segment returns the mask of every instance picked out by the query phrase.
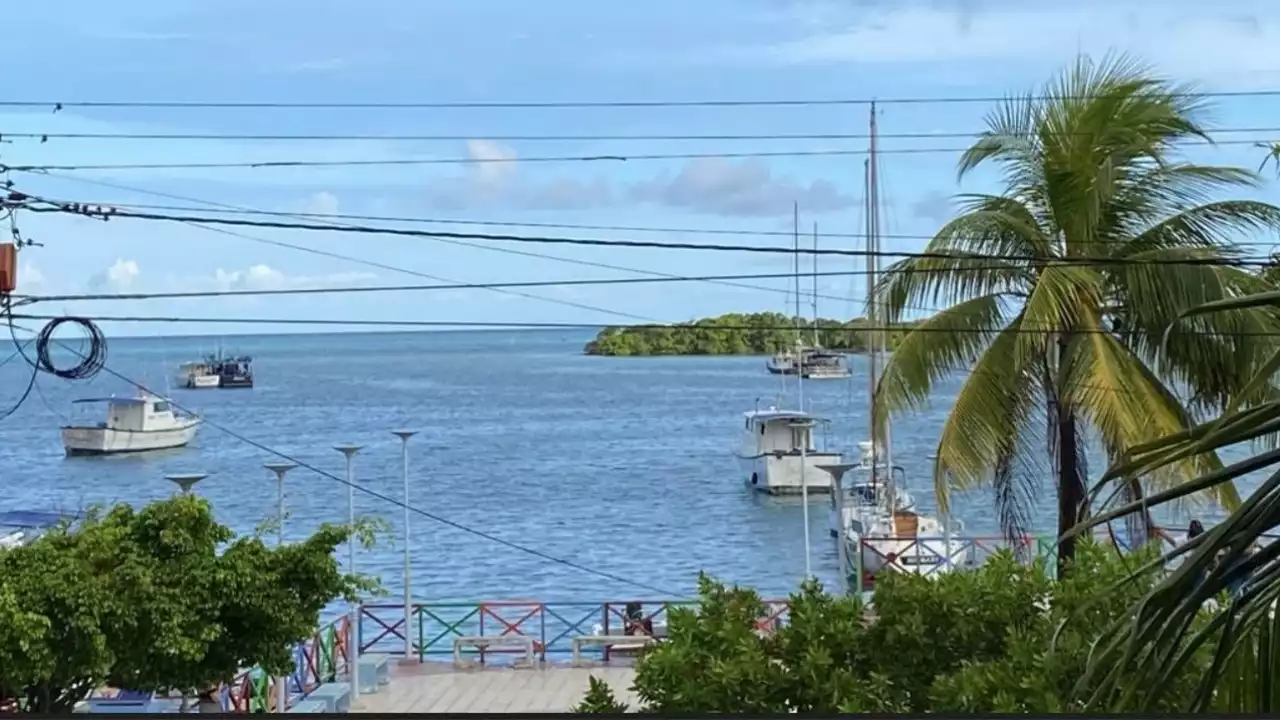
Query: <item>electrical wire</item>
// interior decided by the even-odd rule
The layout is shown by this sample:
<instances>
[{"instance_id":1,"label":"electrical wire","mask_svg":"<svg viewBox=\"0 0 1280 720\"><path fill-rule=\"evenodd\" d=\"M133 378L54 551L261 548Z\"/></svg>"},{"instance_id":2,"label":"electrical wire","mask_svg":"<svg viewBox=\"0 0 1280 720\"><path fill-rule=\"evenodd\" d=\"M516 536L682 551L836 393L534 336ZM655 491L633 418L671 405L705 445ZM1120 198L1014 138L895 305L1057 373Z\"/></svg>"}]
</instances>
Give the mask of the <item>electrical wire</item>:
<instances>
[{"instance_id":1,"label":"electrical wire","mask_svg":"<svg viewBox=\"0 0 1280 720\"><path fill-rule=\"evenodd\" d=\"M323 110L349 109L494 109L647 108L718 107L780 107L955 104L1008 102L1010 96L905 96L885 98L850 97L842 98L771 98L749 99L553 101L356 102L161 100L35 100L21 99L0 101L0 107L21 108L46 108L56 112L68 108L230 109L300 109ZM1280 88L1233 91L1169 92L1169 96L1199 98L1256 98L1280 96ZM1090 96L1027 94L1013 98L1019 100L1090 99Z\"/></svg>"},{"instance_id":2,"label":"electrical wire","mask_svg":"<svg viewBox=\"0 0 1280 720\"><path fill-rule=\"evenodd\" d=\"M431 513L384 494L347 480L317 467L301 459L287 454L238 433L225 426L202 417L203 423L237 440L362 493L409 511L427 519L521 552L595 576L658 593L667 597L685 597L685 595L568 560L499 537ZM161 396L144 385L102 363L99 369L145 393ZM186 413L197 415L195 411L185 407L170 398L166 398L171 406ZM90 363L91 358L59 342L65 348L82 357L82 364ZM10 322L10 330L15 328ZM63 318L74 321L79 319Z\"/></svg>"},{"instance_id":3,"label":"electrical wire","mask_svg":"<svg viewBox=\"0 0 1280 720\"><path fill-rule=\"evenodd\" d=\"M192 141L287 141L464 142L481 138L491 141L508 142L597 142L604 141L627 142L669 141L674 142L698 141L869 140L870 133L773 133L751 134L557 135L505 135L476 132L464 135L380 134L325 134L177 133L67 133L45 132L0 132L0 139L73 140ZM891 132L877 134L877 139L885 140L902 139L975 139L985 135L986 130L967 131ZM1280 133L1280 126L1227 127L1212 129L1211 134ZM1051 133L1055 136L1067 135L1063 133ZM1073 133L1082 137L1086 133Z\"/></svg>"},{"instance_id":4,"label":"electrical wire","mask_svg":"<svg viewBox=\"0 0 1280 720\"><path fill-rule=\"evenodd\" d=\"M96 322L147 323L242 324L248 325L271 324L289 325L449 328L555 330L681 330L693 332L704 331L795 331L798 327L792 322L777 325L721 324L699 325L695 322L607 325L596 323L451 320L430 321L410 320L384 320L317 318L196 317L174 316L95 315L91 319ZM912 325L913 321L905 321L900 325L865 326L859 325L819 328L849 332L907 332L990 335L990 331L947 327L921 327ZM1180 332L1182 336L1200 337L1280 337L1280 331L1197 331ZM1054 335L1062 332L1062 328L1046 326L1042 328L1024 327L999 331L1033 335ZM1080 335L1117 335L1114 331L1103 329L1078 329L1071 332ZM14 314L12 318L20 320L52 320L61 316L46 315Z\"/></svg>"},{"instance_id":5,"label":"electrical wire","mask_svg":"<svg viewBox=\"0 0 1280 720\"><path fill-rule=\"evenodd\" d=\"M68 380L79 380L91 378L99 373L105 365L107 350L107 340L101 330L90 320L82 317L66 316L52 319L41 329L36 338L37 358L38 369L51 375ZM65 325L72 325L84 330L88 341L90 351L86 354L78 353L82 359L71 367L61 368L54 363L49 349L54 340L54 331ZM65 344L59 340L58 345Z\"/></svg>"},{"instance_id":6,"label":"electrical wire","mask_svg":"<svg viewBox=\"0 0 1280 720\"><path fill-rule=\"evenodd\" d=\"M22 208L32 212L73 214L103 220L117 217L134 219L212 225L420 237L499 241L503 242L659 249L850 257L879 257L981 261L1046 262L1046 258L1026 255L970 254L938 252L876 251L846 249L742 245L610 239L578 238L436 231L356 225L343 225L249 220L230 218L135 212L113 208L96 208L73 205L45 206L23 204ZM1055 264L1066 266L1164 266L1219 266L1246 267L1271 265L1271 258L1210 258L1145 260L1099 257L1073 257L1051 260ZM29 197L21 193L10 193L11 200L21 201Z\"/></svg>"},{"instance_id":7,"label":"electrical wire","mask_svg":"<svg viewBox=\"0 0 1280 720\"><path fill-rule=\"evenodd\" d=\"M185 202L201 203L201 206L134 203L108 200L102 201L78 201L82 205L121 208L135 210L157 210L169 212L216 212L220 214L346 221L364 221L415 224L533 228L646 233L792 238L793 231L722 228L661 227L653 226L577 224L528 221L482 220L467 218L451 218L333 213L271 211L224 204L202 199L190 199ZM134 187L119 186L78 177L58 175L54 173L34 173L60 179L113 187L126 191L172 198L173 196ZM881 233L876 236L883 239L933 240L935 235L896 233ZM866 239L866 233L824 232L819 235L825 239ZM1259 242L1239 241L1232 244L1238 246L1278 246L1277 242ZM603 266L612 269L640 273L647 271L617 266ZM535 253L533 256L547 259L566 260ZM492 250L496 249L489 246L466 245L470 247ZM1125 241L1100 241L1096 243L1120 243ZM65 201L47 200L57 204ZM567 262L577 262L575 258Z\"/></svg>"},{"instance_id":8,"label":"electrical wire","mask_svg":"<svg viewBox=\"0 0 1280 720\"><path fill-rule=\"evenodd\" d=\"M36 303L82 301L113 301L258 296L316 295L366 293L436 291L487 290L534 287L558 287L603 286L695 282L714 282L745 279L792 279L795 273L755 273L719 275L622 278L579 279L419 285L342 286L330 287L220 290L52 295L12 295L17 301L13 307L25 307ZM810 272L805 277L843 277L868 275L866 270ZM969 270L1004 269L995 265L988 267L974 266ZM921 272L939 272L933 268Z\"/></svg>"},{"instance_id":9,"label":"electrical wire","mask_svg":"<svg viewBox=\"0 0 1280 720\"><path fill-rule=\"evenodd\" d=\"M335 160L299 160L291 159L262 161L77 164L11 165L6 170L30 172L49 171L72 172L98 171L171 170L251 169L408 166L583 162L619 162L718 159L827 157L866 156L870 149L814 150L678 153L616 153L585 155L514 157L484 157L365 159ZM925 147L921 148L877 148L876 155L907 155L954 154L969 151L968 147ZM1235 140L1188 142L1207 146L1260 145L1271 141L1265 137L1246 140Z\"/></svg>"},{"instance_id":10,"label":"electrical wire","mask_svg":"<svg viewBox=\"0 0 1280 720\"><path fill-rule=\"evenodd\" d=\"M434 238L438 242L463 247L588 267L593 267L656 277L680 277L675 274L504 247L498 247L448 238ZM253 242L285 248L423 278L441 280L436 276L352 256L213 227L191 224L190 227L243 239ZM219 209L215 212L261 214L257 209L157 191L105 181L54 173L40 173L45 176L66 181L92 185L207 206L193 211L209 211L210 207ZM708 281L708 283L762 292L790 294L786 289L728 281ZM337 226L344 223L324 219L323 215L280 213L269 213L270 215L315 220ZM522 296L565 305L582 306L558 299L528 294ZM819 293L821 299L844 301L848 299ZM600 313L613 314L604 308L595 308ZM102 203L88 203L93 206Z\"/></svg>"}]
</instances>

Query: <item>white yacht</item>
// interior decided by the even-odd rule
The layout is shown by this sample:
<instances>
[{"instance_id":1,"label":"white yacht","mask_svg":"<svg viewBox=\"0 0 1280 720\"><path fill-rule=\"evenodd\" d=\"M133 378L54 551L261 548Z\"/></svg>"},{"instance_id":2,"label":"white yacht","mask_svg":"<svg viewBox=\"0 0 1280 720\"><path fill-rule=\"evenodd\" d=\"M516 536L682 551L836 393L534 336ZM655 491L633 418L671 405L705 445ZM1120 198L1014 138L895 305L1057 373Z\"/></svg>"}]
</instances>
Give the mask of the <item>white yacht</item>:
<instances>
[{"instance_id":1,"label":"white yacht","mask_svg":"<svg viewBox=\"0 0 1280 720\"><path fill-rule=\"evenodd\" d=\"M180 365L174 379L175 386L190 389L219 388L221 376L209 361L195 361Z\"/></svg>"},{"instance_id":2,"label":"white yacht","mask_svg":"<svg viewBox=\"0 0 1280 720\"><path fill-rule=\"evenodd\" d=\"M833 538L838 538L842 514L844 528L849 531L853 523L865 509L880 506L888 507L891 501L896 511L911 512L915 507L914 499L906 489L905 470L899 466L893 466L892 471L887 463L875 461L875 457L884 457L883 448L872 453L872 442L859 442L860 464L850 469L853 481L845 480L843 487L838 489L843 494L843 498L837 497L835 486L831 488L829 516L830 533ZM873 462L875 466L874 475L871 470Z\"/></svg>"},{"instance_id":3,"label":"white yacht","mask_svg":"<svg viewBox=\"0 0 1280 720\"><path fill-rule=\"evenodd\" d=\"M79 424L63 426L61 430L63 442L67 455L97 455L151 451L185 446L193 439L202 421L199 417L175 411L167 399L148 393L142 393L136 397L124 398L116 397L83 399L75 401L77 405L92 404L105 404L106 420L95 424Z\"/></svg>"},{"instance_id":4,"label":"white yacht","mask_svg":"<svg viewBox=\"0 0 1280 720\"><path fill-rule=\"evenodd\" d=\"M735 454L747 485L755 491L776 495L799 495L807 485L807 493L826 493L830 491L829 476L817 466L841 462L841 453L815 447L813 429L826 425L828 420L806 412L768 408L744 412L744 424L741 442Z\"/></svg>"}]
</instances>

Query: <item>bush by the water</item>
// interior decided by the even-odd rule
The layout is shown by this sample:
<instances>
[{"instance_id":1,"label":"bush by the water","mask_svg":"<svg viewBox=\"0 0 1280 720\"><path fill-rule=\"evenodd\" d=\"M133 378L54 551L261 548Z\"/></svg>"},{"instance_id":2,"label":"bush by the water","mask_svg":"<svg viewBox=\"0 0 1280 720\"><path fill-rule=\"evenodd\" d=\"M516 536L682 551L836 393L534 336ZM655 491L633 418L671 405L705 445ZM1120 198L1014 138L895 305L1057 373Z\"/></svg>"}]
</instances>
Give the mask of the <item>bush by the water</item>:
<instances>
[{"instance_id":1,"label":"bush by the water","mask_svg":"<svg viewBox=\"0 0 1280 720\"><path fill-rule=\"evenodd\" d=\"M945 573L931 577L894 573L877 585L871 611L857 597L827 595L816 581L807 582L790 600L790 620L773 634L755 632L766 610L756 592L701 579L699 606L669 611L668 639L648 650L638 662L634 688L642 712L729 714L870 712L1017 713L1075 712L1098 708L1078 682L1084 677L1092 644L1115 621L1124 619L1155 581L1123 583L1143 555L1121 556L1109 546L1082 543L1068 577L1055 582L1041 562L1026 566L1004 552L973 571ZM1152 711L1185 708L1213 657L1209 648L1196 653L1168 683ZM577 712L617 712L626 709L606 684L595 680ZM1116 698L1104 698L1102 710L1113 712L1135 708Z\"/></svg>"},{"instance_id":2,"label":"bush by the water","mask_svg":"<svg viewBox=\"0 0 1280 720\"><path fill-rule=\"evenodd\" d=\"M586 354L614 356L681 355L734 355L769 354L796 346L798 326L801 343L813 343L815 322L808 320L791 318L779 313L731 313L686 323L657 327L607 327L584 347ZM866 352L871 335L866 318L857 318L847 322L829 319L816 320L818 346L856 353ZM888 332L887 344L891 350L905 333L903 329Z\"/></svg>"}]
</instances>

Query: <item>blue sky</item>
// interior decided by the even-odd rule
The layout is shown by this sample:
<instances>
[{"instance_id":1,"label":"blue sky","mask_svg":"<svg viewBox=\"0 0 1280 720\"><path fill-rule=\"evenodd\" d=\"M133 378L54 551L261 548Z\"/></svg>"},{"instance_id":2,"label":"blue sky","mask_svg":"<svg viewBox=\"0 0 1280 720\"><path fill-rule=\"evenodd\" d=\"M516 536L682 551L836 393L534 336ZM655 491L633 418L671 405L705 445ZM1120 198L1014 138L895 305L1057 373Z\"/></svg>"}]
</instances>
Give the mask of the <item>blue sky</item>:
<instances>
[{"instance_id":1,"label":"blue sky","mask_svg":"<svg viewBox=\"0 0 1280 720\"><path fill-rule=\"evenodd\" d=\"M325 0L114 2L56 1L6 7L6 65L0 76L0 98L15 100L189 100L319 102L577 101L982 96L1033 89L1078 53L1118 49L1137 54L1165 74L1218 90L1280 88L1280 10L1258 1L1204 4L1181 0L1058 3L987 0L650 0L644 3L504 0ZM192 204L94 184L103 182L270 211L389 215L439 219L785 231L791 228L791 204L798 201L805 232L860 233L863 158L855 156L558 163L518 162L533 157L864 149L864 140L511 142L492 138L514 135L865 133L868 111L859 105L773 108L250 110L246 109L0 109L0 133L129 133L451 135L454 141L253 141L15 140L0 146L0 160L13 165L515 157L514 163L305 169L94 171L48 176L15 173L19 189L43 196L98 203ZM18 217L22 233L45 244L21 252L21 291L31 294L417 284L432 280L179 225L120 219L107 223L29 213ZM634 320L678 321L726 311L783 309L785 280L760 280L775 291L693 284L528 290L542 299L483 291L53 304L47 311L90 314L404 320L607 323ZM240 230L258 238L301 245L462 282L624 277L625 273L421 239L272 230ZM953 170L958 153L892 154L896 148L961 148L963 139L884 139L884 232L924 236L939 227L954 192L994 189L980 176L958 187ZM667 273L712 274L787 272L791 259L779 256L537 246L521 250ZM979 131L986 105L884 105L879 121L882 134ZM1214 121L1227 129L1280 127L1280 97L1220 100ZM788 239L495 228L528 234L785 244ZM280 331L278 326L108 325L114 335ZM1203 152L1206 160L1256 166L1258 150L1236 145ZM860 278L822 280L820 293L837 298L862 297ZM822 300L824 316L857 314L849 300ZM886 239L885 249L919 250L924 239ZM823 270L860 270L861 259L823 261ZM856 247L857 239L827 239L825 246ZM484 228L439 224L430 227L475 232ZM1263 131L1231 139L1280 137Z\"/></svg>"}]
</instances>

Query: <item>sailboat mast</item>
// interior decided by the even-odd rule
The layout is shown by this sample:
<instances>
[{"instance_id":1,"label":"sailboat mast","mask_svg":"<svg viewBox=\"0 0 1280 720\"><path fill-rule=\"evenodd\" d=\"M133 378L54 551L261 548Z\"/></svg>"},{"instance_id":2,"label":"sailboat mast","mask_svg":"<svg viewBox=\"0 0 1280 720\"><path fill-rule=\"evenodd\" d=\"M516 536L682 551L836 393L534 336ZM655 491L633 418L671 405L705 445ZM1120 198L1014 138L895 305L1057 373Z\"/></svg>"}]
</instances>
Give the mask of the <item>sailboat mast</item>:
<instances>
[{"instance_id":1,"label":"sailboat mast","mask_svg":"<svg viewBox=\"0 0 1280 720\"><path fill-rule=\"evenodd\" d=\"M871 452L870 482L874 493L877 485L877 478L875 470L877 462L876 423L874 396L876 383L876 361L873 330L874 324L874 287L876 283L876 269L873 244L874 222L872 218L872 178L871 161L869 157L864 163L864 197L866 230L865 235L867 253L866 258L866 310L864 339L868 368L868 415L870 428Z\"/></svg>"},{"instance_id":2,"label":"sailboat mast","mask_svg":"<svg viewBox=\"0 0 1280 720\"><path fill-rule=\"evenodd\" d=\"M798 409L804 413L804 367L800 324L801 320L801 295L798 210L798 202L794 202L793 207L794 274L795 290L795 359L797 371L797 383Z\"/></svg>"},{"instance_id":3,"label":"sailboat mast","mask_svg":"<svg viewBox=\"0 0 1280 720\"><path fill-rule=\"evenodd\" d=\"M872 203L871 214L873 219L874 235L872 239L874 246L873 254L877 278L882 268L880 221L880 200L878 170L878 140L875 102L871 102L870 133L870 150L869 157L871 177L871 193ZM887 471L886 481L888 485L891 503L894 495L891 425L885 417L885 425L883 433L885 462ZM888 337L887 318L881 317L875 321L880 326L877 356L882 356L887 353Z\"/></svg>"},{"instance_id":4,"label":"sailboat mast","mask_svg":"<svg viewBox=\"0 0 1280 720\"><path fill-rule=\"evenodd\" d=\"M812 311L814 324L813 333L813 343L815 347L819 347L818 306L818 232L817 222L813 223L813 251L812 298Z\"/></svg>"}]
</instances>

